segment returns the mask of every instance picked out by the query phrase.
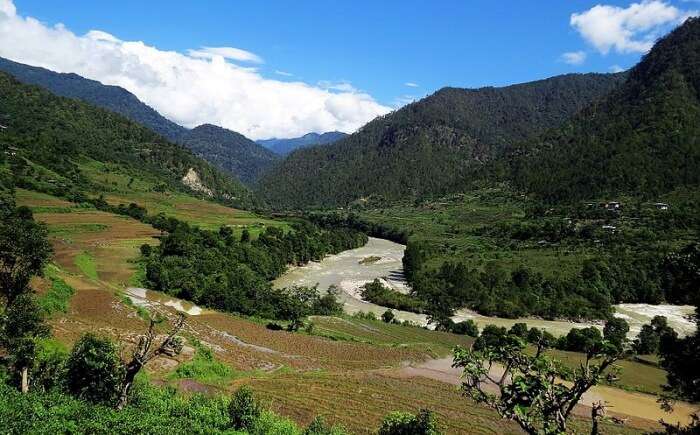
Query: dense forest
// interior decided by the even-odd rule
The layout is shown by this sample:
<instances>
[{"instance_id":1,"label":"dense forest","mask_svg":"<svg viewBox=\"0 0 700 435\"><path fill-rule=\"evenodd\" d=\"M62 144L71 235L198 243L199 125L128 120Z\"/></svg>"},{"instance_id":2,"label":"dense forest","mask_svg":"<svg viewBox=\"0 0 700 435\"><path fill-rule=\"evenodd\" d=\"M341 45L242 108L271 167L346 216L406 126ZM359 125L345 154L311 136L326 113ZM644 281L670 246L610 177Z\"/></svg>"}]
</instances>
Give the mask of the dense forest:
<instances>
[{"instance_id":1,"label":"dense forest","mask_svg":"<svg viewBox=\"0 0 700 435\"><path fill-rule=\"evenodd\" d=\"M80 192L94 188L81 172L80 161L86 158L103 162L118 163L137 172L147 174L175 190L186 190L193 194L197 193L186 189L181 180L190 168L194 169L205 187L211 190L214 198L236 206L249 207L256 203L251 192L239 183L181 147L169 142L151 131L117 114L74 100L56 96L36 86L23 85L7 74L0 72L0 120L5 127L0 135L0 145L12 171L16 186L48 191L59 196L67 196L71 191Z\"/></svg>"},{"instance_id":2,"label":"dense forest","mask_svg":"<svg viewBox=\"0 0 700 435\"><path fill-rule=\"evenodd\" d=\"M292 208L342 205L374 195L389 199L441 194L463 190L470 179L472 167L490 159L507 146L559 125L591 102L610 92L624 80L624 74L587 74L559 76L544 80L500 88L465 89L445 88L422 100L370 122L354 134L328 146L318 146L296 151L261 179L259 189L264 198L277 208Z\"/></svg>"},{"instance_id":3,"label":"dense forest","mask_svg":"<svg viewBox=\"0 0 700 435\"><path fill-rule=\"evenodd\" d=\"M625 83L600 102L593 104L561 128L550 132L539 139L522 144L506 153L511 164L509 177L515 186L551 201L592 198L623 193L650 198L683 186L697 187L700 183L700 70L700 19L692 18L656 43L653 49L631 70Z\"/></svg>"},{"instance_id":4,"label":"dense forest","mask_svg":"<svg viewBox=\"0 0 700 435\"><path fill-rule=\"evenodd\" d=\"M184 132L177 138L177 142L183 144L197 155L219 168L238 177L243 183L250 183L254 181L265 171L278 161L279 157L272 151L236 132L209 124L205 124Z\"/></svg>"}]
</instances>

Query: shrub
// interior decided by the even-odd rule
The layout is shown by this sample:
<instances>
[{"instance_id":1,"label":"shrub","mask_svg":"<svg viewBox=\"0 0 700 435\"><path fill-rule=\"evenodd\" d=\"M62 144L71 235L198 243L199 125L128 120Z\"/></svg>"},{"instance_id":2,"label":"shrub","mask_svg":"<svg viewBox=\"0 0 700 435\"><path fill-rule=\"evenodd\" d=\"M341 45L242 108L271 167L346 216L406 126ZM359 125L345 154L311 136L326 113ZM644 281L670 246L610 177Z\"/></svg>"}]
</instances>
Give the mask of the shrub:
<instances>
[{"instance_id":1,"label":"shrub","mask_svg":"<svg viewBox=\"0 0 700 435\"><path fill-rule=\"evenodd\" d=\"M383 322L387 323L391 323L394 320L395 316L392 310L391 309L387 309L382 315L381 317Z\"/></svg>"},{"instance_id":2,"label":"shrub","mask_svg":"<svg viewBox=\"0 0 700 435\"><path fill-rule=\"evenodd\" d=\"M75 345L67 361L67 388L74 396L96 403L110 404L115 401L119 387L124 375L123 365L118 355L117 349L111 340L89 333L82 336Z\"/></svg>"},{"instance_id":3,"label":"shrub","mask_svg":"<svg viewBox=\"0 0 700 435\"><path fill-rule=\"evenodd\" d=\"M387 415L384 419L378 431L379 435L435 435L440 434L437 421L433 413L428 410L421 410L418 415L404 412L394 412Z\"/></svg>"},{"instance_id":4,"label":"shrub","mask_svg":"<svg viewBox=\"0 0 700 435\"><path fill-rule=\"evenodd\" d=\"M252 391L248 386L243 386L234 393L228 408L230 421L233 428L238 429L249 429L253 428L254 423L259 419L262 413L263 409L254 396Z\"/></svg>"},{"instance_id":5,"label":"shrub","mask_svg":"<svg viewBox=\"0 0 700 435\"><path fill-rule=\"evenodd\" d=\"M479 333L478 328L476 324L472 319L468 319L468 320L456 323L452 327L452 332L456 334L466 335L472 337L478 337Z\"/></svg>"}]
</instances>

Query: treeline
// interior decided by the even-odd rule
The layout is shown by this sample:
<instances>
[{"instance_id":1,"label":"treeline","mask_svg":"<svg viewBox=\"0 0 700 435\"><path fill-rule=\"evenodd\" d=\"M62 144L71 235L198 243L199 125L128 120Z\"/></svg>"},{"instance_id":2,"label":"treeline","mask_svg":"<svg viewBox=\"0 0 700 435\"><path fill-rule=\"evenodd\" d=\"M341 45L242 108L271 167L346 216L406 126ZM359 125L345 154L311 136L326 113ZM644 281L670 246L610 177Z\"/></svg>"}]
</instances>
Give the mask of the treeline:
<instances>
[{"instance_id":1,"label":"treeline","mask_svg":"<svg viewBox=\"0 0 700 435\"><path fill-rule=\"evenodd\" d=\"M628 250L620 249L600 258L585 260L576 275L570 277L548 278L522 265L509 272L497 261L488 262L482 270L470 268L459 262L446 262L436 270L425 267L425 262L431 257L420 243L409 242L404 257L404 267L412 289L411 294L417 305L436 319L450 317L455 310L466 307L485 315L512 318L535 315L548 319L566 318L573 319L608 319L613 311L612 304L626 302L670 303L681 304L691 303L697 290L692 284L693 277L700 264L700 245L692 243L683 248L664 256L650 254L643 256L631 254Z\"/></svg>"},{"instance_id":2,"label":"treeline","mask_svg":"<svg viewBox=\"0 0 700 435\"><path fill-rule=\"evenodd\" d=\"M324 256L363 246L367 241L367 236L362 232L344 227L323 229L311 223L301 221L292 225L292 229L286 232L279 228L269 227L253 241L245 230L241 237L236 237L230 227L223 227L217 232L200 229L170 218L156 217L149 222L156 228L166 231L158 247L142 246L142 256L146 270L147 285L152 288L192 302L224 311L276 319L295 320L310 314L335 314L337 310L329 309L335 302L335 296L319 296L316 290L310 292L303 288L274 289L269 282L282 274L290 264L301 265L311 261L321 260Z\"/></svg>"},{"instance_id":3,"label":"treeline","mask_svg":"<svg viewBox=\"0 0 700 435\"><path fill-rule=\"evenodd\" d=\"M371 222L353 213L346 213L330 212L328 213L309 213L305 215L306 218L318 225L325 228L348 227L362 232L370 236L389 240L401 244L407 244L409 239L410 233L404 229L377 222Z\"/></svg>"}]
</instances>

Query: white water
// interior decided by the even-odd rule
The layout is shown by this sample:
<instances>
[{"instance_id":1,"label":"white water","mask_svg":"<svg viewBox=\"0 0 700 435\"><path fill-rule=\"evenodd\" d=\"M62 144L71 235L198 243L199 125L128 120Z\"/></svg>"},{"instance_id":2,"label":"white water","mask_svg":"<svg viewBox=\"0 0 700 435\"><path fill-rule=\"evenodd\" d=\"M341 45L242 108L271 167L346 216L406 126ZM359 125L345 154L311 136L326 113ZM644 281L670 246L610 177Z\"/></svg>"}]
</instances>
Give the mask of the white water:
<instances>
[{"instance_id":1,"label":"white water","mask_svg":"<svg viewBox=\"0 0 700 435\"><path fill-rule=\"evenodd\" d=\"M365 246L330 256L319 262L312 262L305 266L291 268L282 276L273 282L279 288L297 285L311 286L318 284L319 290L324 291L332 285L336 286L342 291L339 297L345 306L345 311L351 314L358 311L373 312L380 316L387 308L362 301L360 295L361 286L378 278L383 280L384 284L397 291L404 292L409 291L403 275L402 259L405 246L383 239L371 238ZM630 338L635 338L643 324L649 322L654 315L663 315L667 317L670 325L682 335L692 333L696 326L687 318L693 311L693 307L687 306L632 304L616 305L616 315L625 319L630 325ZM453 318L456 322L472 318L481 327L487 324L494 324L508 327L517 322L525 322L531 327L544 328L556 336L566 334L571 328L594 326L602 328L601 324L560 321L549 321L535 318L511 319L482 316L470 310L459 310ZM395 310L396 317L400 320L407 320L423 325L427 324L426 316L413 313ZM367 264L359 264L364 258L373 257L381 257L378 261Z\"/></svg>"}]
</instances>

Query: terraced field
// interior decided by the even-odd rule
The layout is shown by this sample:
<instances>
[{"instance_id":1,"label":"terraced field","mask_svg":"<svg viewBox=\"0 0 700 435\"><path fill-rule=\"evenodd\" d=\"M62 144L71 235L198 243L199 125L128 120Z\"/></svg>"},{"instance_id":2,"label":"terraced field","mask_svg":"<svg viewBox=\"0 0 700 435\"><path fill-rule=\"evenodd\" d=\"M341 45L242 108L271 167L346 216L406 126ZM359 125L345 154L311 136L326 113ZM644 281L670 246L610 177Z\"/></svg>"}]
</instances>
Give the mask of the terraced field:
<instances>
[{"instance_id":1,"label":"terraced field","mask_svg":"<svg viewBox=\"0 0 700 435\"><path fill-rule=\"evenodd\" d=\"M357 433L367 433L367 428L377 427L384 414L394 410L415 411L426 406L435 411L449 433L520 433L516 426L500 419L491 411L475 405L462 397L454 385L425 377L407 376L402 369L430 359L446 357L455 345L469 345L471 339L462 336L350 317L312 317L313 331L293 333L266 329L264 320L242 318L205 309L197 315L189 315L184 335L188 338L183 354L173 358L160 358L149 366L149 375L156 383L174 385L186 392L201 392L209 394L227 394L242 384L250 384L271 408L302 423L308 423L315 416L321 414ZM52 312L51 323L55 337L69 345L85 332L92 331L110 336L125 344L125 353L145 328L143 317L146 310L173 319L177 311L167 304L163 295L147 292L146 304L136 303L125 297L124 289L138 283L139 270L134 261L141 243L158 243L156 230L135 220L80 207L50 196L19 190L18 203L32 208L37 219L48 225L56 254L50 273L34 282L43 298L55 290L55 278L62 280L74 292L62 293L68 308ZM606 433L632 433L659 426L653 421L632 418L626 426L606 425ZM628 384L650 379L648 366L630 362ZM202 362L201 347L211 349L212 360ZM192 206L194 222L198 224L202 210ZM224 375L211 376L223 365ZM573 355L568 360L574 365L577 356ZM645 384L638 389L653 388Z\"/></svg>"}]
</instances>

